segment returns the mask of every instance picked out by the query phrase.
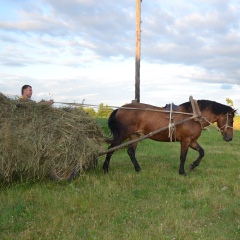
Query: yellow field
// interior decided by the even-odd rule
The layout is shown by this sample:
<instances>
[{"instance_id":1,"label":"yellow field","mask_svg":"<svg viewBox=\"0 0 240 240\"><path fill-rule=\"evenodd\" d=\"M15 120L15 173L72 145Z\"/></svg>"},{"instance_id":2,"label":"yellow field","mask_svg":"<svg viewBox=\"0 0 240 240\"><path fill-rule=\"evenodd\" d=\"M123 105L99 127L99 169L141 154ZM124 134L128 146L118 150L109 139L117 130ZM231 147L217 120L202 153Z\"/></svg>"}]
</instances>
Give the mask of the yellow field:
<instances>
[{"instance_id":1,"label":"yellow field","mask_svg":"<svg viewBox=\"0 0 240 240\"><path fill-rule=\"evenodd\" d=\"M240 130L240 116L236 116L234 119L234 129L236 130Z\"/></svg>"}]
</instances>

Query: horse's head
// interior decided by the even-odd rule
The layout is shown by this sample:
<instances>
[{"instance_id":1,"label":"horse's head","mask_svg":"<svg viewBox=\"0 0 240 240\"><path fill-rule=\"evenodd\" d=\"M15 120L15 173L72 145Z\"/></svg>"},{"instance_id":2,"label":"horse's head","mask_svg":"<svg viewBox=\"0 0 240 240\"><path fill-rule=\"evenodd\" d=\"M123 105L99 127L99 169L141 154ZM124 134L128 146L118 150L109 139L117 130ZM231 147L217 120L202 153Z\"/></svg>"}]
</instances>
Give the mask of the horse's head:
<instances>
[{"instance_id":1,"label":"horse's head","mask_svg":"<svg viewBox=\"0 0 240 240\"><path fill-rule=\"evenodd\" d=\"M232 110L234 111L229 112L226 114L222 116L217 120L217 124L223 136L223 139L227 142L231 141L233 137L233 120L236 110Z\"/></svg>"}]
</instances>

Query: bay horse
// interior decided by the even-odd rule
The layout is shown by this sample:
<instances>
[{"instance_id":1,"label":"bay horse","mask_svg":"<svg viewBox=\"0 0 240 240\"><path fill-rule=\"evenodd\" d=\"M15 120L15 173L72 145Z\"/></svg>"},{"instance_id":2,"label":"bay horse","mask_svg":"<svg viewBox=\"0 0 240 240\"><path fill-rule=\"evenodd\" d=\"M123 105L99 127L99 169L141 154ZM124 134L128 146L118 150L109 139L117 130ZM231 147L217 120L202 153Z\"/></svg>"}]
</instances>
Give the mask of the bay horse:
<instances>
[{"instance_id":1,"label":"bay horse","mask_svg":"<svg viewBox=\"0 0 240 240\"><path fill-rule=\"evenodd\" d=\"M198 158L188 167L190 171L199 165L204 155L204 150L197 141L201 134L203 128L215 122L220 130L224 140L227 142L231 141L233 137L233 120L236 110L235 110L229 106L218 103L214 101L206 100L198 100L197 103L202 116L201 121L195 121L194 118L175 126L170 138L170 128L149 137L151 140L166 142L175 141L179 141L181 145L179 174L186 175L184 167L189 147L198 152L199 154ZM111 145L107 148L110 149L117 146L127 139L131 140L136 139L143 135L146 135L157 129L163 128L169 125L170 111L168 111L164 108L141 103L129 103L112 112L108 120L108 125L112 135L113 136L105 141ZM171 109L172 116L176 122L186 119L193 111L191 102L189 101L178 106L173 110ZM137 141L128 146L127 152L131 160L136 171L139 172L141 169L136 159L135 154L138 143ZM103 166L104 173L107 173L109 169L109 165L111 157L114 151L107 153Z\"/></svg>"}]
</instances>

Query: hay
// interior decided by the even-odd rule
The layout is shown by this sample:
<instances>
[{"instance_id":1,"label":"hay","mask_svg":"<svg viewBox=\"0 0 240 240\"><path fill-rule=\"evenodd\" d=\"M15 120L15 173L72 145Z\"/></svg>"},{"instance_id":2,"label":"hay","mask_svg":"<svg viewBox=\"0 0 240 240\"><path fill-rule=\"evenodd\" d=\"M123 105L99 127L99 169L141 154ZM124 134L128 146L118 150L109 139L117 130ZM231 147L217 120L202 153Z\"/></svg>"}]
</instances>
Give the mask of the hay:
<instances>
[{"instance_id":1,"label":"hay","mask_svg":"<svg viewBox=\"0 0 240 240\"><path fill-rule=\"evenodd\" d=\"M1 183L9 183L15 180L32 180L41 179L45 177L50 173L51 178L57 180L65 179L70 180L77 175L76 173L90 169L96 165L98 152L101 150L101 146L103 135L99 126L91 116L85 113L83 110L75 108L55 108L47 104L41 104L30 101L24 102L11 99L0 93L0 179Z\"/></svg>"}]
</instances>

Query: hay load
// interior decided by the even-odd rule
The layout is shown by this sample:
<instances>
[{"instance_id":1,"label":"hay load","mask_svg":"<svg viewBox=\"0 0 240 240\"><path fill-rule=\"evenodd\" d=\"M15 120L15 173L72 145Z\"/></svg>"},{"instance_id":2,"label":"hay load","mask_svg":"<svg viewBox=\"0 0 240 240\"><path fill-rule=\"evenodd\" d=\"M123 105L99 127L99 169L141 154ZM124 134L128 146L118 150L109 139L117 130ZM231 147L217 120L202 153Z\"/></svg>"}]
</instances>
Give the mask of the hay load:
<instances>
[{"instance_id":1,"label":"hay load","mask_svg":"<svg viewBox=\"0 0 240 240\"><path fill-rule=\"evenodd\" d=\"M90 169L96 165L98 152L100 151L103 139L103 135L99 126L93 118L87 114L82 109L69 107L63 108L55 108L45 103L36 103L31 101L21 102L18 100L13 100L0 93L0 179L1 183L9 183L15 180L42 179L50 174L51 178L58 181L63 179L70 180L78 173Z\"/></svg>"}]
</instances>

